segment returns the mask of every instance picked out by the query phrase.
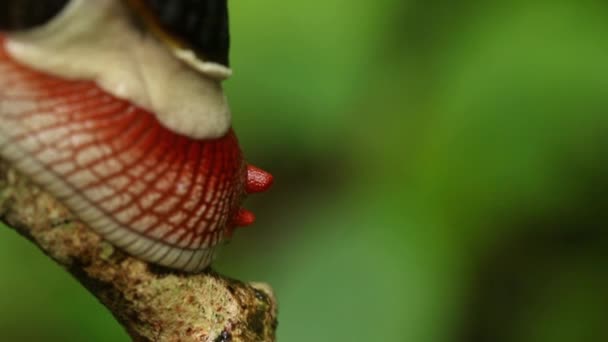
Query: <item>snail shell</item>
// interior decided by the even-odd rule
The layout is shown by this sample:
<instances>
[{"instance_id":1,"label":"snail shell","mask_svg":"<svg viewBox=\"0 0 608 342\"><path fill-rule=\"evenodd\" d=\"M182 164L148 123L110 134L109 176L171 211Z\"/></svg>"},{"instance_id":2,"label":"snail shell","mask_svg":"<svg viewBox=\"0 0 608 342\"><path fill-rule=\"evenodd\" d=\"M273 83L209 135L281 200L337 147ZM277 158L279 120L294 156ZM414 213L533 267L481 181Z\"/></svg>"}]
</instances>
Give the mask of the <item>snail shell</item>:
<instances>
[{"instance_id":1,"label":"snail shell","mask_svg":"<svg viewBox=\"0 0 608 342\"><path fill-rule=\"evenodd\" d=\"M10 31L27 29L41 25L47 22L57 15L67 4L70 0L46 0L42 1L38 0L3 0L0 4L0 30L5 30Z\"/></svg>"},{"instance_id":2,"label":"snail shell","mask_svg":"<svg viewBox=\"0 0 608 342\"><path fill-rule=\"evenodd\" d=\"M180 0L176 1L156 0L128 0L127 2L141 22L162 41L176 49L187 49L193 51L199 59L209 62L214 62L229 67L229 53L230 42L228 8L227 0Z\"/></svg>"},{"instance_id":3,"label":"snail shell","mask_svg":"<svg viewBox=\"0 0 608 342\"><path fill-rule=\"evenodd\" d=\"M230 236L235 227L253 224L254 215L240 206L247 194L264 191L272 184L272 178L268 173L245 163L233 130L217 138L199 139L176 133L161 123L155 114L131 102L108 93L91 80L67 79L36 70L17 61L6 51L6 35L0 34L0 156L12 162L14 166L68 206L76 216L111 243L146 261L177 269L193 272L202 270L211 263L215 247ZM1 26L10 28L25 27L20 24ZM15 23L37 22L21 19Z\"/></svg>"}]
</instances>

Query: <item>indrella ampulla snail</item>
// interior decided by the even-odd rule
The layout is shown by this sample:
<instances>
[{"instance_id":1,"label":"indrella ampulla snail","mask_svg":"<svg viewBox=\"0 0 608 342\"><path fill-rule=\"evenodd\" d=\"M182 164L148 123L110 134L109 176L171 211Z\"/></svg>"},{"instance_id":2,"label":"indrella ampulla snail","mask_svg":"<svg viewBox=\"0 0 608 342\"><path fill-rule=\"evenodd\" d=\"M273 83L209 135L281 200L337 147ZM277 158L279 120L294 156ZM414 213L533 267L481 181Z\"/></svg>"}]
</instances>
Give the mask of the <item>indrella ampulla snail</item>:
<instances>
[{"instance_id":1,"label":"indrella ampulla snail","mask_svg":"<svg viewBox=\"0 0 608 342\"><path fill-rule=\"evenodd\" d=\"M255 217L240 206L246 194L267 190L273 180L269 174L244 162L237 140L231 126L231 114L220 83L232 74L228 66L229 38L227 0L4 0L0 5L0 156L65 203L74 214L108 241L138 258L172 268L195 272L204 269L211 261L215 247L238 226L250 225Z\"/></svg>"}]
</instances>

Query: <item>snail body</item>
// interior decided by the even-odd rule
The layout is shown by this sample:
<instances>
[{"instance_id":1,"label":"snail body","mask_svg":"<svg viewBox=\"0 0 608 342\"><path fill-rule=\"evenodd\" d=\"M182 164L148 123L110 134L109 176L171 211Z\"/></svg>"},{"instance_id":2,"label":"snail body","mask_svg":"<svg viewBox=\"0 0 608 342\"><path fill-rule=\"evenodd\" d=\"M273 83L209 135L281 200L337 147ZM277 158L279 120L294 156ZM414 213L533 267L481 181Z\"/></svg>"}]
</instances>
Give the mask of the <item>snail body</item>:
<instances>
[{"instance_id":1,"label":"snail body","mask_svg":"<svg viewBox=\"0 0 608 342\"><path fill-rule=\"evenodd\" d=\"M267 173L245 163L233 129L224 123L218 124L218 109L226 103L217 75L225 67L217 50L211 54L216 59L196 61L212 71L208 74L177 59L171 64L153 65L136 75L145 78L157 68L174 68L186 76L170 87L185 86L208 92L181 97L187 113L171 111L172 105L159 106L153 97L148 103L120 87L120 75L127 75L131 70L116 71L116 83L103 82L104 72L95 73L81 55L66 55L49 63L43 58L59 46L69 49L80 44L80 49L90 48L80 40L87 27L73 29L80 22L72 22L64 35L62 22L51 21L48 25L28 31L13 33L13 29L23 30L25 19L10 21L0 22L0 27L9 33L0 33L0 156L12 162L14 166L63 202L79 218L108 241L138 258L172 268L193 272L200 271L210 264L215 249L236 227L253 224L254 215L240 207L247 194L266 190L272 184L272 177ZM68 0L59 17L72 10L75 19L78 7L94 9L104 8L125 14L130 5L118 0ZM157 51L165 62L172 51L157 40L145 40L152 51ZM77 66L61 69L61 62L71 62ZM126 57L115 51L119 62ZM116 22L126 24L126 15ZM149 97L153 92L140 92Z\"/></svg>"}]
</instances>

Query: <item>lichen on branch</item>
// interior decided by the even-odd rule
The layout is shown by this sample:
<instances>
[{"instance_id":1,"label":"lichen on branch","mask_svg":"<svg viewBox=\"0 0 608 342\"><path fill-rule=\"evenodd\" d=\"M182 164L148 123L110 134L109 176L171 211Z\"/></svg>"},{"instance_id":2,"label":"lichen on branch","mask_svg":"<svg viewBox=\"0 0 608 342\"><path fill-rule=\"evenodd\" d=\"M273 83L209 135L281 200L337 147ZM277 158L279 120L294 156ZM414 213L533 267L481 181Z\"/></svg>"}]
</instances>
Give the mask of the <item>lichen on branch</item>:
<instances>
[{"instance_id":1,"label":"lichen on branch","mask_svg":"<svg viewBox=\"0 0 608 342\"><path fill-rule=\"evenodd\" d=\"M274 341L277 322L277 307L271 288L264 284L248 284L224 277L212 271L199 274L185 274L167 270L141 261L127 255L106 242L79 221L57 200L33 184L4 161L0 160L0 219L36 245L46 254L67 270L108 308L117 320L127 331L134 341L207 341L212 342L245 341L257 342Z\"/></svg>"}]
</instances>

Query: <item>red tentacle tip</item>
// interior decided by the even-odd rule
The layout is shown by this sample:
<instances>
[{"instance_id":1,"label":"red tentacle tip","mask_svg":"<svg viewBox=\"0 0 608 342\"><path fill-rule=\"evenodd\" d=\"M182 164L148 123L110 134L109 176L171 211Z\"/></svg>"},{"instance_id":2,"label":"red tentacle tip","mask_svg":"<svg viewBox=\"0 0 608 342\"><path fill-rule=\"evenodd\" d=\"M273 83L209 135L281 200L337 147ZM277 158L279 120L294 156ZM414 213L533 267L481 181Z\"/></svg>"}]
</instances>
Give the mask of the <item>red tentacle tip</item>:
<instances>
[{"instance_id":1,"label":"red tentacle tip","mask_svg":"<svg viewBox=\"0 0 608 342\"><path fill-rule=\"evenodd\" d=\"M239 227L245 227L250 225L254 223L255 221L255 215L251 212L245 209L241 208L236 215L234 220L234 224Z\"/></svg>"},{"instance_id":2,"label":"red tentacle tip","mask_svg":"<svg viewBox=\"0 0 608 342\"><path fill-rule=\"evenodd\" d=\"M250 194L254 193L258 193L266 191L270 188L273 182L273 176L269 173L261 169L249 164L247 167L247 175L246 192Z\"/></svg>"},{"instance_id":3,"label":"red tentacle tip","mask_svg":"<svg viewBox=\"0 0 608 342\"><path fill-rule=\"evenodd\" d=\"M233 234L237 227L245 227L251 225L255 222L255 215L251 212L245 209L241 208L236 214L233 219L233 225L229 227L225 232L226 238L231 238Z\"/></svg>"}]
</instances>

